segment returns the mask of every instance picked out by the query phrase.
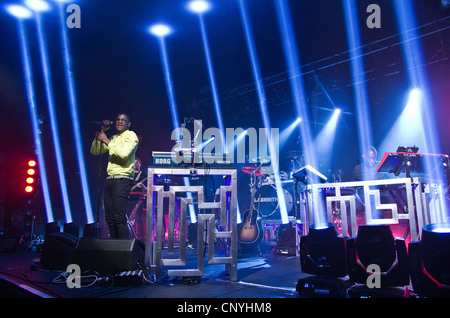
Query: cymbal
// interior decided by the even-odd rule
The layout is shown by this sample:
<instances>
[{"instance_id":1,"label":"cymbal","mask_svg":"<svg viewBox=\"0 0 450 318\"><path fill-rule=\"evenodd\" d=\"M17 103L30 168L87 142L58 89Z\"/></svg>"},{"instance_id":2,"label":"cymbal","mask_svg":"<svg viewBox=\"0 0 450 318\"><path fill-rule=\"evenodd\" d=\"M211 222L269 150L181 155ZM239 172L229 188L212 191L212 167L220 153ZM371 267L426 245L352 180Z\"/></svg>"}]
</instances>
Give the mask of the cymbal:
<instances>
[{"instance_id":1,"label":"cymbal","mask_svg":"<svg viewBox=\"0 0 450 318\"><path fill-rule=\"evenodd\" d=\"M255 166L250 166L246 167L243 167L242 170L245 173L250 175L254 173L255 176L261 176L268 175L273 173L271 167L259 167L259 168Z\"/></svg>"},{"instance_id":2,"label":"cymbal","mask_svg":"<svg viewBox=\"0 0 450 318\"><path fill-rule=\"evenodd\" d=\"M257 176L263 176L263 175L260 170L261 169L257 169L257 167L253 167L251 166L249 167L244 167L243 166L242 171L245 173L250 175L253 174Z\"/></svg>"},{"instance_id":3,"label":"cymbal","mask_svg":"<svg viewBox=\"0 0 450 318\"><path fill-rule=\"evenodd\" d=\"M262 157L257 157L253 158L248 162L250 162L254 163L259 162L263 164L270 162L271 160L269 156L260 156Z\"/></svg>"}]
</instances>

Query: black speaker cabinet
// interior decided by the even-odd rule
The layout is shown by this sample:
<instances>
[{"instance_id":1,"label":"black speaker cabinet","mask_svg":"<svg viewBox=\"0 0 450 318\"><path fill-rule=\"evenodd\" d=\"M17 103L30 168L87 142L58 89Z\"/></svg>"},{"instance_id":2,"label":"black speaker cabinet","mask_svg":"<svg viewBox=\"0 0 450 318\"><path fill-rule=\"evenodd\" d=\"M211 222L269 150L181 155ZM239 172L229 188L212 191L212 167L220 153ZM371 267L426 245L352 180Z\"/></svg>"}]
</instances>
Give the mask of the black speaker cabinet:
<instances>
[{"instance_id":1,"label":"black speaker cabinet","mask_svg":"<svg viewBox=\"0 0 450 318\"><path fill-rule=\"evenodd\" d=\"M43 269L52 270L66 270L68 265L73 263L73 253L78 239L74 236L66 233L59 232L55 232L48 235L45 240L42 246L40 264Z\"/></svg>"},{"instance_id":2,"label":"black speaker cabinet","mask_svg":"<svg viewBox=\"0 0 450 318\"><path fill-rule=\"evenodd\" d=\"M134 239L117 239L95 238L80 238L74 250L74 263L80 266L81 271L91 270L106 275L111 275L118 272L136 270L140 264L142 264L144 260L145 245L142 241Z\"/></svg>"}]
</instances>

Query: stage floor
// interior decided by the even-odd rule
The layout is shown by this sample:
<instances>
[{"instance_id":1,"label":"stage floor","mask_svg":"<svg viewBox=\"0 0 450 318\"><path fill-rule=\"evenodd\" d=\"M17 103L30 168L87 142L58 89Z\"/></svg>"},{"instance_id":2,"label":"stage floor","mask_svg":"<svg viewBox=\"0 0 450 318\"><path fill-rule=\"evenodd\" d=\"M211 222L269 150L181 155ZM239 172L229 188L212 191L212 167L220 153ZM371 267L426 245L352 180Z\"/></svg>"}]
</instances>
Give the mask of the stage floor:
<instances>
[{"instance_id":1,"label":"stage floor","mask_svg":"<svg viewBox=\"0 0 450 318\"><path fill-rule=\"evenodd\" d=\"M354 306L371 304L371 311L385 314L387 306L380 306L380 299L373 303L366 299L355 300L348 297L331 297L324 295L308 297L295 291L298 279L311 277L301 271L299 256L277 255L271 250L242 254L238 256L237 273L238 280L230 283L224 264L204 265L204 275L200 282L191 284L180 277L165 277L152 282L141 281L139 285L133 284L117 286L108 282L97 282L91 286L86 286L87 282L82 279L82 288L68 288L65 279L61 279L61 272L41 269L35 265L40 256L39 252L24 250L13 253L0 252L0 298L6 306L15 306L22 312L35 313L37 309L54 312L60 312L54 307L48 307L46 301L55 302L45 299L61 299L57 301L67 302L71 309L93 314L114 313L115 308L120 308L131 314L153 313L157 310L166 314L177 313L193 313L203 315L216 314L251 313L292 314L294 310L305 310L305 308L319 308L322 314L335 314L337 308L343 304ZM408 302L408 306L396 306L402 310L406 307L412 311L423 306L425 300L415 302ZM445 302L434 302L428 305L445 307ZM405 304L397 300L387 302L392 305ZM77 307L77 300L83 302L82 306ZM83 306L87 301L91 307ZM192 259L197 256L192 252Z\"/></svg>"},{"instance_id":2,"label":"stage floor","mask_svg":"<svg viewBox=\"0 0 450 318\"><path fill-rule=\"evenodd\" d=\"M61 271L42 270L38 264L40 252L22 250L14 253L8 253L4 252L0 254L0 296L13 298L20 297L63 298L201 298L301 298L296 289L297 280L308 275L302 273L298 256L276 255L271 251L261 252L247 252L238 256L237 273L237 282L230 282L224 264L204 265L204 275L199 282L187 281L180 277L168 277L163 273L163 277L150 282L143 280L141 285L133 284L129 286L115 286L109 282L97 282L90 286L85 286L92 282L92 279L82 279L83 288L68 288L64 279L61 278Z\"/></svg>"}]
</instances>

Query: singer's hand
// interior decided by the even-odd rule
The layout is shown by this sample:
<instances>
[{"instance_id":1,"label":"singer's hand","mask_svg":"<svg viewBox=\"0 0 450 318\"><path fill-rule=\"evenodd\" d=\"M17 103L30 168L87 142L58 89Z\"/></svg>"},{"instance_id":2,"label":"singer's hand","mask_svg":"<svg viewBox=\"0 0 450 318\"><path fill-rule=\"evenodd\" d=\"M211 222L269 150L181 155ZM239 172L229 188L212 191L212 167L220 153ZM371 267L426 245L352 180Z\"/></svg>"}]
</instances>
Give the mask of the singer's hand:
<instances>
[{"instance_id":1,"label":"singer's hand","mask_svg":"<svg viewBox=\"0 0 450 318\"><path fill-rule=\"evenodd\" d=\"M103 122L102 129L103 132L108 130L110 127L111 124L112 126L112 122L108 120L104 120L103 119L102 124Z\"/></svg>"},{"instance_id":2,"label":"singer's hand","mask_svg":"<svg viewBox=\"0 0 450 318\"><path fill-rule=\"evenodd\" d=\"M98 130L95 134L95 138L100 141L106 143L104 144L108 145L110 141L104 132L102 131L98 132Z\"/></svg>"}]
</instances>

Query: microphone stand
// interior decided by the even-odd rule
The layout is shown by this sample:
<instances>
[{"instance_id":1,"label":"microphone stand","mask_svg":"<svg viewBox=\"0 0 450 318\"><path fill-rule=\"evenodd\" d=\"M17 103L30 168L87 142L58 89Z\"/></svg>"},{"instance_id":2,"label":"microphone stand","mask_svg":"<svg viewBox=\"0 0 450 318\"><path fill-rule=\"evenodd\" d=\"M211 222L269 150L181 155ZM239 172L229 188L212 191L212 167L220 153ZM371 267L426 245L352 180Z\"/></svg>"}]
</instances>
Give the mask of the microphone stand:
<instances>
[{"instance_id":1,"label":"microphone stand","mask_svg":"<svg viewBox=\"0 0 450 318\"><path fill-rule=\"evenodd\" d=\"M92 235L96 238L100 238L100 222L99 224L100 216L101 195L101 186L100 186L102 170L102 157L100 153L99 158L98 174L97 197L97 211L96 220L94 223L94 235ZM104 143L100 140L100 150ZM104 132L102 126L101 131Z\"/></svg>"},{"instance_id":2,"label":"microphone stand","mask_svg":"<svg viewBox=\"0 0 450 318\"><path fill-rule=\"evenodd\" d=\"M101 195L101 189L100 185L101 175L102 163L102 159L100 155L99 157L99 161L98 180L98 184L97 191L98 189L97 196L97 208L96 225L96 230L99 230L99 223L100 213Z\"/></svg>"}]
</instances>

